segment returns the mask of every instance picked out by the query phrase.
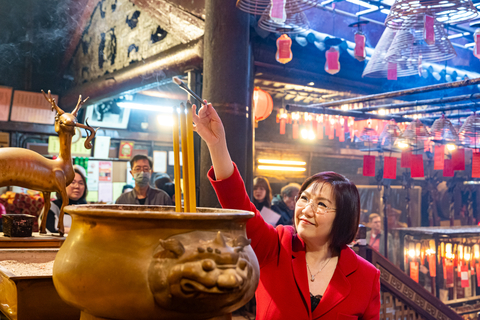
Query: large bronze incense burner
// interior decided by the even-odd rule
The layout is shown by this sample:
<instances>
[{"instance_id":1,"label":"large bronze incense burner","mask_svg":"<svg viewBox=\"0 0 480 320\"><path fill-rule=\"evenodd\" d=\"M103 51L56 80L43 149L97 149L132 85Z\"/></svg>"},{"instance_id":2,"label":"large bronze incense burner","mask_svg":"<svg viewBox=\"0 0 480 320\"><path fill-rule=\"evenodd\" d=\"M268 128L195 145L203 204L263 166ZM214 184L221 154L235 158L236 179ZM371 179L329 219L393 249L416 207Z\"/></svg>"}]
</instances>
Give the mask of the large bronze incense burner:
<instances>
[{"instance_id":1,"label":"large bronze incense burner","mask_svg":"<svg viewBox=\"0 0 480 320\"><path fill-rule=\"evenodd\" d=\"M196 213L175 212L173 207L149 206L86 205L65 207L65 211L72 216L73 222L69 235L57 255L53 270L53 280L60 297L69 304L82 310L81 319L224 319L228 319L227 315L247 302L253 297L259 278L259 266L246 234L245 227L247 220L253 216L252 212L207 208L198 208Z\"/></svg>"},{"instance_id":2,"label":"large bronze incense burner","mask_svg":"<svg viewBox=\"0 0 480 320\"><path fill-rule=\"evenodd\" d=\"M63 212L64 206L68 205L69 199L67 195L66 188L73 180L75 176L71 154L71 148L72 138L75 133L75 127L79 127L87 130L91 133L87 138L85 142L85 148L92 149L91 141L94 137L96 131L90 127L77 122L76 116L82 105L88 99L82 100L80 95L77 105L72 113L65 113L56 103L49 91L47 96L42 90L45 97L52 107L52 111L56 111L55 124L55 131L58 133L60 142L60 150L58 158L53 160L47 159L36 152L28 149L20 148L0 148L0 187L7 186L17 186L40 191L44 194L44 217L41 224L40 233L46 233L46 220L47 214L50 208L50 196L53 191L61 194L63 201L60 213L58 229L62 236L64 232L63 217Z\"/></svg>"}]
</instances>

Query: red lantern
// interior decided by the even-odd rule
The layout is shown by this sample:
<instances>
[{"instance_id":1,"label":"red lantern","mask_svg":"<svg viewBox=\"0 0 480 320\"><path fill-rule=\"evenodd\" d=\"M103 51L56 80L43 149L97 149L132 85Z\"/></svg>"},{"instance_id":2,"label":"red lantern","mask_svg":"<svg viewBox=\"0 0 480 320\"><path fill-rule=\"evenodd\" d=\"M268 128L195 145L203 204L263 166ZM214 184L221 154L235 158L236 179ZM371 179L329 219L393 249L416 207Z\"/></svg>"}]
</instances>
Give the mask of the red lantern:
<instances>
[{"instance_id":1,"label":"red lantern","mask_svg":"<svg viewBox=\"0 0 480 320\"><path fill-rule=\"evenodd\" d=\"M254 109L255 121L261 121L266 119L271 113L273 109L273 102L272 98L269 93L257 87L255 87L253 95L253 103Z\"/></svg>"},{"instance_id":2,"label":"red lantern","mask_svg":"<svg viewBox=\"0 0 480 320\"><path fill-rule=\"evenodd\" d=\"M291 39L288 35L284 34L278 38L276 42L277 46L276 59L279 63L285 64L292 60L293 55L291 49L292 41Z\"/></svg>"}]
</instances>

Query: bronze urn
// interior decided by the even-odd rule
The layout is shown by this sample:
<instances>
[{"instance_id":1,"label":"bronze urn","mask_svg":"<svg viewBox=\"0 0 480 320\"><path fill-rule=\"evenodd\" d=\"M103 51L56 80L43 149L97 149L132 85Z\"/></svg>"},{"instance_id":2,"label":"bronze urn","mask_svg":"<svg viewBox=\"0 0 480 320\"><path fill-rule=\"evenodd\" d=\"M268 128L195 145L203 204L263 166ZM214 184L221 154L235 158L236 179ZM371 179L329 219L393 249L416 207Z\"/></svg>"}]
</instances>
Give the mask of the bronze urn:
<instances>
[{"instance_id":1,"label":"bronze urn","mask_svg":"<svg viewBox=\"0 0 480 320\"><path fill-rule=\"evenodd\" d=\"M65 211L73 217L73 223L69 234L56 257L53 270L54 285L61 298L69 304L81 309L81 320L92 319L226 319L228 314L242 306L252 298L259 281L259 266L246 234L245 226L248 219L254 216L252 212L207 208L198 208L197 213L174 212L174 207L159 206L113 205L80 205L66 207Z\"/></svg>"}]
</instances>

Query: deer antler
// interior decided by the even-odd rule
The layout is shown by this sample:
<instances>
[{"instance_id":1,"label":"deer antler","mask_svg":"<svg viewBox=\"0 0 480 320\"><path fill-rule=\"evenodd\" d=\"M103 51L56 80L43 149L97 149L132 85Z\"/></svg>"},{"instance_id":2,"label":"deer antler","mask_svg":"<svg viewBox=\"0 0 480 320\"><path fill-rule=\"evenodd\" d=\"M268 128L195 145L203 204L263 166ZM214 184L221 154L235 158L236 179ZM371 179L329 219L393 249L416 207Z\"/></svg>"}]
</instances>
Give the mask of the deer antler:
<instances>
[{"instance_id":1,"label":"deer antler","mask_svg":"<svg viewBox=\"0 0 480 320\"><path fill-rule=\"evenodd\" d=\"M88 97L82 101L82 95L79 95L79 98L77 104L75 108L71 114L76 117L77 117L77 114L81 107L89 98L90 97Z\"/></svg>"},{"instance_id":2,"label":"deer antler","mask_svg":"<svg viewBox=\"0 0 480 320\"><path fill-rule=\"evenodd\" d=\"M59 116L60 115L64 114L64 111L58 107L58 106L56 103L54 98L52 98L50 89L49 91L48 89L48 97L43 90L41 90L45 98L52 106L52 111L55 109Z\"/></svg>"},{"instance_id":3,"label":"deer antler","mask_svg":"<svg viewBox=\"0 0 480 320\"><path fill-rule=\"evenodd\" d=\"M95 137L96 133L99 128L95 129L95 130L91 127L89 126L87 120L89 119L86 119L86 125L80 123L76 123L76 126L84 129L87 130L87 139L86 139L84 144L85 148L90 149L92 148L91 140ZM91 135L89 135L88 131L90 131Z\"/></svg>"}]
</instances>

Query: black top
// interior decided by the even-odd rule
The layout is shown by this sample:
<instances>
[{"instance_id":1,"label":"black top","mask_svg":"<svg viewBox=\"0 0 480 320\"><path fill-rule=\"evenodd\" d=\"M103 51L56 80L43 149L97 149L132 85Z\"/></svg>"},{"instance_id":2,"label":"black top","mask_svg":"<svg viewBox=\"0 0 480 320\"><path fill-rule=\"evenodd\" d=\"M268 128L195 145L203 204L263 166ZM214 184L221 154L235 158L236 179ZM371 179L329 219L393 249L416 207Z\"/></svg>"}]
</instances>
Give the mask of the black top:
<instances>
[{"instance_id":1,"label":"black top","mask_svg":"<svg viewBox=\"0 0 480 320\"><path fill-rule=\"evenodd\" d=\"M137 198L140 204L141 205L145 205L146 199L147 198L139 199Z\"/></svg>"},{"instance_id":2,"label":"black top","mask_svg":"<svg viewBox=\"0 0 480 320\"><path fill-rule=\"evenodd\" d=\"M320 302L322 295L315 295L315 296L311 293L310 292L311 304L311 311L313 312Z\"/></svg>"}]
</instances>

